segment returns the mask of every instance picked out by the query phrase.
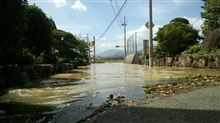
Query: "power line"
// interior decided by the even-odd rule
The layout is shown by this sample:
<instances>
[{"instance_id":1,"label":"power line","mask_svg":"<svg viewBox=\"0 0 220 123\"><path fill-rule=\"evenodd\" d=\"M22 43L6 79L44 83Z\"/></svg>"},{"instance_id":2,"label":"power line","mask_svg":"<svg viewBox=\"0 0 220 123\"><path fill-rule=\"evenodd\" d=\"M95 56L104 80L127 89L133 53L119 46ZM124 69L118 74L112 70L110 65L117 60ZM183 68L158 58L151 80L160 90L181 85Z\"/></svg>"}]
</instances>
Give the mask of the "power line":
<instances>
[{"instance_id":1,"label":"power line","mask_svg":"<svg viewBox=\"0 0 220 123\"><path fill-rule=\"evenodd\" d=\"M114 7L112 3L112 0L110 0L111 6L116 17L116 12ZM117 17L117 22L121 31L122 32L123 32L122 29L121 25ZM119 15L119 17L120 17L120 16Z\"/></svg>"},{"instance_id":2,"label":"power line","mask_svg":"<svg viewBox=\"0 0 220 123\"><path fill-rule=\"evenodd\" d=\"M119 9L119 7L118 0L115 0L115 5L117 12ZM122 19L119 13L119 17L118 17L120 21L121 23L122 21Z\"/></svg>"},{"instance_id":3,"label":"power line","mask_svg":"<svg viewBox=\"0 0 220 123\"><path fill-rule=\"evenodd\" d=\"M117 18L118 16L121 12L125 6L128 0L125 0L123 4L116 15L106 29L100 36L98 39L99 41L101 39L110 28L114 22Z\"/></svg>"}]
</instances>

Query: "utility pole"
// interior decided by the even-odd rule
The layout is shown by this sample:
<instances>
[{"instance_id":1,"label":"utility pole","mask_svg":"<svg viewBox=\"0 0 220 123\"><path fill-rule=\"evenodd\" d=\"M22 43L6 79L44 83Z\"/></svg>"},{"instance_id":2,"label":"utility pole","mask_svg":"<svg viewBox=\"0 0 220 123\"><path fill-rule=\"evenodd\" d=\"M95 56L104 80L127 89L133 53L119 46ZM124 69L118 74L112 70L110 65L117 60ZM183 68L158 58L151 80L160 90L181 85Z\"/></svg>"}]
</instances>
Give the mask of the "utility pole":
<instances>
[{"instance_id":1,"label":"utility pole","mask_svg":"<svg viewBox=\"0 0 220 123\"><path fill-rule=\"evenodd\" d=\"M95 55L96 55L95 48L96 43L95 40L95 35L93 38L93 45L94 49L93 53L94 51L93 61L94 65L96 63L95 58L96 58Z\"/></svg>"},{"instance_id":2,"label":"utility pole","mask_svg":"<svg viewBox=\"0 0 220 123\"><path fill-rule=\"evenodd\" d=\"M87 38L88 50L88 64L90 64L90 46L89 37L87 33Z\"/></svg>"},{"instance_id":3,"label":"utility pole","mask_svg":"<svg viewBox=\"0 0 220 123\"><path fill-rule=\"evenodd\" d=\"M149 0L149 66L153 66L153 30L152 27L153 29L152 15L152 0Z\"/></svg>"},{"instance_id":4,"label":"utility pole","mask_svg":"<svg viewBox=\"0 0 220 123\"><path fill-rule=\"evenodd\" d=\"M144 60L144 64L146 67L147 63L147 46L148 40L143 40L143 48Z\"/></svg>"},{"instance_id":5,"label":"utility pole","mask_svg":"<svg viewBox=\"0 0 220 123\"><path fill-rule=\"evenodd\" d=\"M126 49L126 39L127 41L126 36L126 25L127 27L126 21L126 17L124 15L124 23L121 25L124 26L124 61L125 59L127 54Z\"/></svg>"}]
</instances>

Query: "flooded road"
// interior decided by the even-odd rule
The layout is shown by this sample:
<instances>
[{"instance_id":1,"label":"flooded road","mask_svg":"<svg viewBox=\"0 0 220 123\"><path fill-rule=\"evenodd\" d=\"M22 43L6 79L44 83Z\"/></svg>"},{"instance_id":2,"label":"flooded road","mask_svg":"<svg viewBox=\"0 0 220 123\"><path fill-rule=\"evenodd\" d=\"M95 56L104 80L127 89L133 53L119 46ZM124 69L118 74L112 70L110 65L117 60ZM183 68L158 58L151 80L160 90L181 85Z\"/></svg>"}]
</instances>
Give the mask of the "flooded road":
<instances>
[{"instance_id":1,"label":"flooded road","mask_svg":"<svg viewBox=\"0 0 220 123\"><path fill-rule=\"evenodd\" d=\"M89 115L99 106L105 101L110 94L116 95L122 95L129 99L134 100L138 103L141 103L141 98L145 97L144 90L142 87L148 84L154 84L171 81L171 79L176 78L183 76L194 75L218 75L220 72L220 70L214 69L199 69L187 68L165 67L156 67L150 68L145 66L139 65L134 65L119 63L109 64L98 64L82 67L78 69L68 73L62 74L58 74L53 76L49 79L42 81L42 86L37 88L19 89L10 90L7 94L2 95L0 98L0 122L41 122L72 123L77 121Z\"/></svg>"}]
</instances>

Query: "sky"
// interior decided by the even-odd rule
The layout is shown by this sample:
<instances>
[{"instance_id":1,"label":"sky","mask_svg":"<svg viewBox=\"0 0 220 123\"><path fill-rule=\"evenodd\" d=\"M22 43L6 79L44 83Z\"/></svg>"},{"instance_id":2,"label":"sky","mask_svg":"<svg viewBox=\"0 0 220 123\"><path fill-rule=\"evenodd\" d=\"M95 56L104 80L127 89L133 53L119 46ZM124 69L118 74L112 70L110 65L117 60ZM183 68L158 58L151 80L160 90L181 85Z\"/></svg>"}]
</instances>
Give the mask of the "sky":
<instances>
[{"instance_id":1,"label":"sky","mask_svg":"<svg viewBox=\"0 0 220 123\"><path fill-rule=\"evenodd\" d=\"M115 16L113 9L117 12L123 4L125 0L106 0L28 0L29 4L35 4L41 8L45 13L55 21L57 28L85 38L88 33L90 41L92 41L94 35L96 38L96 47L97 55L106 50L115 49L117 44L123 50L123 28L121 25L123 22L124 16L126 17L127 27L127 39L136 32L138 36L138 47L139 51L142 47L142 43L144 39L148 39L148 29L143 25L149 20L148 13L149 13L148 9L148 0L128 0L117 19L101 39L100 37L106 29ZM203 4L202 0L153 0L153 20L154 26L153 30L155 36L158 29L168 23L173 19L177 17L183 17L188 19L193 27L201 31L201 26L203 22L200 16L202 9L201 7ZM113 6L112 9L111 2Z\"/></svg>"}]
</instances>

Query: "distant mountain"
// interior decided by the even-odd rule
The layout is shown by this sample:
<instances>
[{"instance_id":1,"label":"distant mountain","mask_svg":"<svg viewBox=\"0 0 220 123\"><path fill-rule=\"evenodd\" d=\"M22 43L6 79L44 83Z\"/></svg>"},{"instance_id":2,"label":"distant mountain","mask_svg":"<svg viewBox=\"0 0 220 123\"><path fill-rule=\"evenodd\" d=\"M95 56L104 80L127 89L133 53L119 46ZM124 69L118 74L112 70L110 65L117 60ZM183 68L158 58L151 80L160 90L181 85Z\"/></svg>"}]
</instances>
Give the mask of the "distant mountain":
<instances>
[{"instance_id":1,"label":"distant mountain","mask_svg":"<svg viewBox=\"0 0 220 123\"><path fill-rule=\"evenodd\" d=\"M111 50L107 50L99 54L98 56L104 58L113 58L124 57L124 51L120 49L109 49Z\"/></svg>"}]
</instances>

